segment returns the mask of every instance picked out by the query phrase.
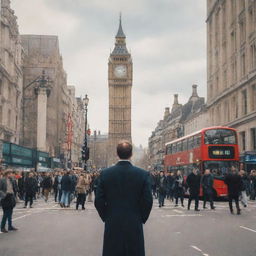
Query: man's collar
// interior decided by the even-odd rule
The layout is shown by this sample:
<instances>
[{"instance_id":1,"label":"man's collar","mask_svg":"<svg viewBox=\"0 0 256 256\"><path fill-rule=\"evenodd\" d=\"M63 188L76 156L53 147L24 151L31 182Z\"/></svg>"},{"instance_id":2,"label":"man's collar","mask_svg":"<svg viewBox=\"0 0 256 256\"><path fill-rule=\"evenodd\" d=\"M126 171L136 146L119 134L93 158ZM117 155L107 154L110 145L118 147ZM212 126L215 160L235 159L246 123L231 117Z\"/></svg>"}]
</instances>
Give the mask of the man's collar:
<instances>
[{"instance_id":1,"label":"man's collar","mask_svg":"<svg viewBox=\"0 0 256 256\"><path fill-rule=\"evenodd\" d=\"M130 160L122 159L124 160L121 159L117 161L120 162L130 162Z\"/></svg>"}]
</instances>

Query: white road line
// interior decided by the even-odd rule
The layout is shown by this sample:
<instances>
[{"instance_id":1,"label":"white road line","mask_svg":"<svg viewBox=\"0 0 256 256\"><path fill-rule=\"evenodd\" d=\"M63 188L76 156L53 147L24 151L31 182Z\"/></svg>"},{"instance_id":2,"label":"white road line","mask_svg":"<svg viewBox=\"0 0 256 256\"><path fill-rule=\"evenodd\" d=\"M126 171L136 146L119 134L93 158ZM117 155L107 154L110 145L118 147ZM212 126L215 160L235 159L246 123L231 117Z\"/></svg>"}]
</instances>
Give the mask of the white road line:
<instances>
[{"instance_id":1,"label":"white road line","mask_svg":"<svg viewBox=\"0 0 256 256\"><path fill-rule=\"evenodd\" d=\"M201 249L194 245L191 245L190 247L201 253L202 253L203 256L209 256L209 254L204 253Z\"/></svg>"},{"instance_id":2,"label":"white road line","mask_svg":"<svg viewBox=\"0 0 256 256\"><path fill-rule=\"evenodd\" d=\"M202 252L202 250L195 246L193 246L191 245L192 248L200 252Z\"/></svg>"},{"instance_id":3,"label":"white road line","mask_svg":"<svg viewBox=\"0 0 256 256\"><path fill-rule=\"evenodd\" d=\"M181 214L177 215L179 214L176 214L172 215L162 215L162 217L199 217L203 215L197 214L199 215L195 214Z\"/></svg>"},{"instance_id":4,"label":"white road line","mask_svg":"<svg viewBox=\"0 0 256 256\"><path fill-rule=\"evenodd\" d=\"M12 221L16 221L16 220L24 218L31 215L32 214L27 214L22 216L12 219L14 220Z\"/></svg>"},{"instance_id":5,"label":"white road line","mask_svg":"<svg viewBox=\"0 0 256 256\"><path fill-rule=\"evenodd\" d=\"M256 233L256 230L251 229L247 227L241 226L240 227L240 228L251 231L252 232Z\"/></svg>"},{"instance_id":6,"label":"white road line","mask_svg":"<svg viewBox=\"0 0 256 256\"><path fill-rule=\"evenodd\" d=\"M183 211L179 210L175 210L177 209L173 210L174 212L183 214Z\"/></svg>"}]
</instances>

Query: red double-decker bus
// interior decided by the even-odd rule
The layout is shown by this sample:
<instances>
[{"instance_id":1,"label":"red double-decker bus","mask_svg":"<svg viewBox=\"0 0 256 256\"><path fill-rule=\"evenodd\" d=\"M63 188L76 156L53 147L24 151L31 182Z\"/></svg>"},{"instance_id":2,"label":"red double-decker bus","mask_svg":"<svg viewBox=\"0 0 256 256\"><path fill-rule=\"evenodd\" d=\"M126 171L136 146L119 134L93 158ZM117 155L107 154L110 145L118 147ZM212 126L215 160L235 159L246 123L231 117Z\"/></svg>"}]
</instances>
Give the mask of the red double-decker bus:
<instances>
[{"instance_id":1,"label":"red double-decker bus","mask_svg":"<svg viewBox=\"0 0 256 256\"><path fill-rule=\"evenodd\" d=\"M176 172L177 170L181 170L186 178L193 168L199 168L202 175L206 169L210 169L214 177L214 189L215 197L227 197L227 187L224 182L224 178L231 168L233 166L237 168L239 167L239 151L237 141L237 133L235 129L224 127L209 127L184 137L178 139L166 144L166 152L164 162L165 170L169 172Z\"/></svg>"}]
</instances>

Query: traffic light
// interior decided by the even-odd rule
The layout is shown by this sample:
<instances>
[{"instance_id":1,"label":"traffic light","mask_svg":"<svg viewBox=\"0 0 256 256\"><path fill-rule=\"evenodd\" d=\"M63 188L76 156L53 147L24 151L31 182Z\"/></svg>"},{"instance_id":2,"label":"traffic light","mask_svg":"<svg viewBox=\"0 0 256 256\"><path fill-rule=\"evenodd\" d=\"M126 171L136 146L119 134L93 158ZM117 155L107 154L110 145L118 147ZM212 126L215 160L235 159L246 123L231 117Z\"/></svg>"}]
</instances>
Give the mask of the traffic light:
<instances>
[{"instance_id":1,"label":"traffic light","mask_svg":"<svg viewBox=\"0 0 256 256\"><path fill-rule=\"evenodd\" d=\"M85 147L81 148L83 149L82 154L82 160L86 162L87 161L89 160L89 148Z\"/></svg>"}]
</instances>

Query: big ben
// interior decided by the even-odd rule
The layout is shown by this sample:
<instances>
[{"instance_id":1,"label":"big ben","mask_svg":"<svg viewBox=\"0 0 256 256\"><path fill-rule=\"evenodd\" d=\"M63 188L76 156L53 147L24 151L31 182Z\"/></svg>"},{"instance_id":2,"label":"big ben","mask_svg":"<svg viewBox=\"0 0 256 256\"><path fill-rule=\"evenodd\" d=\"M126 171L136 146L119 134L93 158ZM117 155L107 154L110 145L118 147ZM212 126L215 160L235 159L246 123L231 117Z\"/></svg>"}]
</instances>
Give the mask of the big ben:
<instances>
[{"instance_id":1,"label":"big ben","mask_svg":"<svg viewBox=\"0 0 256 256\"><path fill-rule=\"evenodd\" d=\"M118 31L115 38L115 46L109 57L108 68L109 101L109 129L108 164L109 166L115 164L117 160L116 149L117 144L121 140L127 140L131 142L131 95L133 76L133 67L131 55L128 51L126 45L126 37L123 31L122 26L122 21L120 16L119 26Z\"/></svg>"}]
</instances>

